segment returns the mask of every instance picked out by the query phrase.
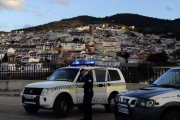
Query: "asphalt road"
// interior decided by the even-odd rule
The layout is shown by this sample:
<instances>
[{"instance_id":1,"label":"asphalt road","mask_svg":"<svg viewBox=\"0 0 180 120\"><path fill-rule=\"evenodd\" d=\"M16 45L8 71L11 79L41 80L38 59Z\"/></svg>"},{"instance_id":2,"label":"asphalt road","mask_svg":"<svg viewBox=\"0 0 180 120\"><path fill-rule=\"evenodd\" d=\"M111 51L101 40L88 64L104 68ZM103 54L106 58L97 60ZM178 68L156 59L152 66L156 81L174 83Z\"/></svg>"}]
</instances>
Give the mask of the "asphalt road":
<instances>
[{"instance_id":1,"label":"asphalt road","mask_svg":"<svg viewBox=\"0 0 180 120\"><path fill-rule=\"evenodd\" d=\"M62 119L58 118L55 117L52 110L39 110L39 112L35 114L30 114L26 113L21 103L21 101L19 97L0 97L0 120L81 120L79 119L83 118L83 111L79 110L78 108L74 108L74 109L70 111L68 117ZM104 106L98 105L94 106L93 107L93 120L115 120L114 117L115 116L111 113L106 113Z\"/></svg>"}]
</instances>

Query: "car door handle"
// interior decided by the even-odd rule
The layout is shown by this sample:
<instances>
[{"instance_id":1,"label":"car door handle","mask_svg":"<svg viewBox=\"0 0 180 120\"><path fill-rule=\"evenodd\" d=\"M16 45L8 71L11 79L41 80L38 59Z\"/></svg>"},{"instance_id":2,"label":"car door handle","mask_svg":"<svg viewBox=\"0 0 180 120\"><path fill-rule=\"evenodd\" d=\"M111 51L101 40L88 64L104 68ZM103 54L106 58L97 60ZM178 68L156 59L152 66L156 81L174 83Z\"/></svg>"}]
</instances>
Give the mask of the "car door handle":
<instances>
[{"instance_id":1,"label":"car door handle","mask_svg":"<svg viewBox=\"0 0 180 120\"><path fill-rule=\"evenodd\" d=\"M98 87L104 87L104 85L103 84L99 84Z\"/></svg>"}]
</instances>

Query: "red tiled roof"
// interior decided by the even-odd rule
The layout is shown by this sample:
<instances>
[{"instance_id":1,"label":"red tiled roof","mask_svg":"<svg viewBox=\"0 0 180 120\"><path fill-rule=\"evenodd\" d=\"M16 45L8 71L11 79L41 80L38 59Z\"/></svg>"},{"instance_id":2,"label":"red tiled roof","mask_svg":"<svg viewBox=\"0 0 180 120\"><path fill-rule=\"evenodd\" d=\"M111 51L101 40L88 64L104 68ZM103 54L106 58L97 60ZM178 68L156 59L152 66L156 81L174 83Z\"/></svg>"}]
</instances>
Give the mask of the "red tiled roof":
<instances>
[{"instance_id":1,"label":"red tiled roof","mask_svg":"<svg viewBox=\"0 0 180 120\"><path fill-rule=\"evenodd\" d=\"M30 52L32 50L17 50L14 52Z\"/></svg>"},{"instance_id":2,"label":"red tiled roof","mask_svg":"<svg viewBox=\"0 0 180 120\"><path fill-rule=\"evenodd\" d=\"M14 64L16 63L10 62L5 62L8 64Z\"/></svg>"},{"instance_id":3,"label":"red tiled roof","mask_svg":"<svg viewBox=\"0 0 180 120\"><path fill-rule=\"evenodd\" d=\"M22 58L22 56L17 56L14 58Z\"/></svg>"},{"instance_id":4,"label":"red tiled roof","mask_svg":"<svg viewBox=\"0 0 180 120\"><path fill-rule=\"evenodd\" d=\"M25 58L21 58L24 59L31 59L28 57L23 57Z\"/></svg>"},{"instance_id":5,"label":"red tiled roof","mask_svg":"<svg viewBox=\"0 0 180 120\"><path fill-rule=\"evenodd\" d=\"M52 55L54 53L39 53L36 55Z\"/></svg>"}]
</instances>

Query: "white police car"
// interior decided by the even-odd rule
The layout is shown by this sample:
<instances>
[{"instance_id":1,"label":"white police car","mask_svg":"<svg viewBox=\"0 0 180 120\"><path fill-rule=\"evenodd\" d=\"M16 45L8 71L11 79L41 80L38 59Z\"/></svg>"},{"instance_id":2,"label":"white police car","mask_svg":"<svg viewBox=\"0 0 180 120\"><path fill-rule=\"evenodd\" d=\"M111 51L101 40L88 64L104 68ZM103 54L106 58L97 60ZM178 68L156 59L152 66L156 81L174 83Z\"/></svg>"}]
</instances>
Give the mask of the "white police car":
<instances>
[{"instance_id":1,"label":"white police car","mask_svg":"<svg viewBox=\"0 0 180 120\"><path fill-rule=\"evenodd\" d=\"M26 85L24 89L21 94L22 102L26 111L29 113L37 113L40 108L45 109L53 109L54 112L56 116L61 117L66 117L68 114L69 110L70 110L77 106L80 109L82 109L83 95L84 95L83 88L78 87L84 84L84 83L79 81L82 74L80 74L83 69L88 69L93 78L94 84L93 91L94 89L94 96L92 100L92 104L100 104L104 105L107 112L112 112L112 108L111 106L117 94L126 91L126 84L123 76L120 70L116 68L91 67L64 67L66 68L61 68L57 70L49 77L47 81L30 84Z\"/></svg>"},{"instance_id":2,"label":"white police car","mask_svg":"<svg viewBox=\"0 0 180 120\"><path fill-rule=\"evenodd\" d=\"M125 120L180 120L180 72L180 68L172 68L164 74L158 79L148 88L142 88L138 90L124 93L118 94L114 107L114 111L116 120L122 119Z\"/></svg>"}]
</instances>

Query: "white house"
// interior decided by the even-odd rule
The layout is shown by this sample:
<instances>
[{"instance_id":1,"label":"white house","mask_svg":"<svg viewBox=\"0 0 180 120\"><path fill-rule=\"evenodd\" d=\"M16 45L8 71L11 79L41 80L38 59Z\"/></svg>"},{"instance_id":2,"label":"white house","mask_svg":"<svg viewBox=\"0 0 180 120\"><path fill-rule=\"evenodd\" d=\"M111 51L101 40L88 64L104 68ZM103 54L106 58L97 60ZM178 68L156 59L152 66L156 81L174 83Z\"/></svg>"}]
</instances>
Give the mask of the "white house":
<instances>
[{"instance_id":1,"label":"white house","mask_svg":"<svg viewBox=\"0 0 180 120\"><path fill-rule=\"evenodd\" d=\"M74 49L72 50L80 51L85 50L85 43L81 43L67 42L61 42L60 44L63 49Z\"/></svg>"},{"instance_id":2,"label":"white house","mask_svg":"<svg viewBox=\"0 0 180 120\"><path fill-rule=\"evenodd\" d=\"M5 54L3 55L7 54L7 56L13 55L15 51L13 48L0 48L0 54Z\"/></svg>"},{"instance_id":3,"label":"white house","mask_svg":"<svg viewBox=\"0 0 180 120\"><path fill-rule=\"evenodd\" d=\"M11 62L5 62L7 63L2 63L0 67L2 71L10 71L8 70L12 71L16 70L16 68L15 63Z\"/></svg>"},{"instance_id":4,"label":"white house","mask_svg":"<svg viewBox=\"0 0 180 120\"><path fill-rule=\"evenodd\" d=\"M132 56L128 58L128 63L142 63L143 62L143 58L139 57L141 56L136 55L132 55Z\"/></svg>"},{"instance_id":5,"label":"white house","mask_svg":"<svg viewBox=\"0 0 180 120\"><path fill-rule=\"evenodd\" d=\"M112 58L114 57L110 57L106 56L101 59L95 59L97 58L93 59L95 61L95 65L99 66L110 67L116 67L120 66L120 61L118 61L115 59Z\"/></svg>"},{"instance_id":6,"label":"white house","mask_svg":"<svg viewBox=\"0 0 180 120\"><path fill-rule=\"evenodd\" d=\"M52 33L50 33L50 40L55 40L59 38L69 36L69 34L68 33L64 33L54 32Z\"/></svg>"},{"instance_id":7,"label":"white house","mask_svg":"<svg viewBox=\"0 0 180 120\"><path fill-rule=\"evenodd\" d=\"M94 46L95 51L97 52L101 52L105 53L110 51L119 52L121 51L120 44L117 42L98 42L100 43L95 43Z\"/></svg>"},{"instance_id":8,"label":"white house","mask_svg":"<svg viewBox=\"0 0 180 120\"><path fill-rule=\"evenodd\" d=\"M40 53L44 51L45 49L45 45L36 45L36 52L39 52Z\"/></svg>"},{"instance_id":9,"label":"white house","mask_svg":"<svg viewBox=\"0 0 180 120\"><path fill-rule=\"evenodd\" d=\"M175 45L175 50L176 50L180 49L180 42L177 42Z\"/></svg>"},{"instance_id":10,"label":"white house","mask_svg":"<svg viewBox=\"0 0 180 120\"><path fill-rule=\"evenodd\" d=\"M35 62L39 62L39 59L35 59L31 57L24 57L21 59L21 63L26 63Z\"/></svg>"},{"instance_id":11,"label":"white house","mask_svg":"<svg viewBox=\"0 0 180 120\"><path fill-rule=\"evenodd\" d=\"M36 71L44 69L43 68L43 63L39 62L29 62L31 63L27 63L24 67L23 65L22 70L27 71Z\"/></svg>"},{"instance_id":12,"label":"white house","mask_svg":"<svg viewBox=\"0 0 180 120\"><path fill-rule=\"evenodd\" d=\"M118 62L119 60L121 64L126 63L126 59L122 57L116 57L118 58Z\"/></svg>"},{"instance_id":13,"label":"white house","mask_svg":"<svg viewBox=\"0 0 180 120\"><path fill-rule=\"evenodd\" d=\"M58 62L59 60L58 56L60 56L56 53L37 53L37 59L41 60L39 61L43 61L50 60L52 62Z\"/></svg>"},{"instance_id":14,"label":"white house","mask_svg":"<svg viewBox=\"0 0 180 120\"><path fill-rule=\"evenodd\" d=\"M28 50L16 50L14 54L16 55L25 56L30 56L30 54L29 53L34 51Z\"/></svg>"},{"instance_id":15,"label":"white house","mask_svg":"<svg viewBox=\"0 0 180 120\"><path fill-rule=\"evenodd\" d=\"M112 56L114 58L116 58L117 54L117 53L113 51L109 51L105 53L105 55L110 56Z\"/></svg>"},{"instance_id":16,"label":"white house","mask_svg":"<svg viewBox=\"0 0 180 120\"><path fill-rule=\"evenodd\" d=\"M169 45L174 44L174 40L169 38L167 39L162 39L161 42Z\"/></svg>"}]
</instances>

